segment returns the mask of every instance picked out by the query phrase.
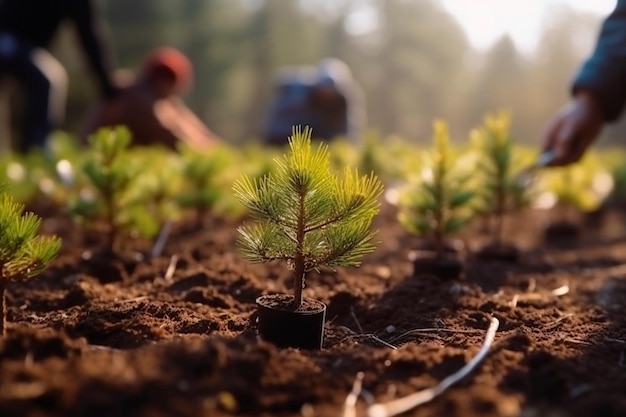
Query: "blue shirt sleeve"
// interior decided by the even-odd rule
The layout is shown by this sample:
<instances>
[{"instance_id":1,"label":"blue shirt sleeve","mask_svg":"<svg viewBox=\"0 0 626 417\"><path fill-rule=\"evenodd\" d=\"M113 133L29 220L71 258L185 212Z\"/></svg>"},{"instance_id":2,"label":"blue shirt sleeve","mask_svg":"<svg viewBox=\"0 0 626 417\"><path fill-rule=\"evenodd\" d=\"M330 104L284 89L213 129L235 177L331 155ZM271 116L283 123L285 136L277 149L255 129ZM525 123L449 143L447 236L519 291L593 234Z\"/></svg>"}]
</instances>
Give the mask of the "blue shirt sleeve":
<instances>
[{"instance_id":1,"label":"blue shirt sleeve","mask_svg":"<svg viewBox=\"0 0 626 417\"><path fill-rule=\"evenodd\" d=\"M626 0L618 0L616 7L612 13L605 19L593 53L589 59L583 64L572 84L572 93L582 89L587 89L594 93L602 105L606 121L615 121L622 113L626 100Z\"/></svg>"}]
</instances>

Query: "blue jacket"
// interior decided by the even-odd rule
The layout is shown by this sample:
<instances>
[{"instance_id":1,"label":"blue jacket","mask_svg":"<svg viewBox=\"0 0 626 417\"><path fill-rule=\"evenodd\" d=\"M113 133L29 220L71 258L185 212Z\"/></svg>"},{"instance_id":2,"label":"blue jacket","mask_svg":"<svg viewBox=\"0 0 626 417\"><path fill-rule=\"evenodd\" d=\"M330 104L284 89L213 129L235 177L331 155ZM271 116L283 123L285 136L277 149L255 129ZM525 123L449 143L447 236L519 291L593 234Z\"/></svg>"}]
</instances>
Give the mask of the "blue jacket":
<instances>
[{"instance_id":1,"label":"blue jacket","mask_svg":"<svg viewBox=\"0 0 626 417\"><path fill-rule=\"evenodd\" d=\"M347 66L340 61L330 58L322 61L317 67L299 67L283 68L276 82L275 95L269 107L262 136L265 143L274 144L286 144L294 126L310 126L313 138L328 141L340 136L347 136L350 141L357 141L364 124L364 111L363 100ZM319 101L314 91L321 87L328 88L336 93L336 98L333 102Z\"/></svg>"},{"instance_id":2,"label":"blue jacket","mask_svg":"<svg viewBox=\"0 0 626 417\"><path fill-rule=\"evenodd\" d=\"M622 114L626 101L626 0L619 0L613 12L605 19L593 54L582 66L572 85L573 93L580 89L587 89L593 92L599 100L603 108L606 121L614 121Z\"/></svg>"}]
</instances>

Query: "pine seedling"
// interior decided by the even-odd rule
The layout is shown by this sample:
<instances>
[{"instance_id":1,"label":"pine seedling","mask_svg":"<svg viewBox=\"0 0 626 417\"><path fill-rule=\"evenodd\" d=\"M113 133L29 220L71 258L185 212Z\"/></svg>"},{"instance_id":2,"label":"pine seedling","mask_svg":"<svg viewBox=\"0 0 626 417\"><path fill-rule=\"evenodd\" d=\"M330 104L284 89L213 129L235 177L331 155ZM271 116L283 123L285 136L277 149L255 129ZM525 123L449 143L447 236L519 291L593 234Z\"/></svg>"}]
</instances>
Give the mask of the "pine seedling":
<instances>
[{"instance_id":1,"label":"pine seedling","mask_svg":"<svg viewBox=\"0 0 626 417\"><path fill-rule=\"evenodd\" d=\"M55 236L41 236L37 234L42 219L30 212L24 214L24 206L14 201L13 197L5 192L6 186L0 184L0 316L0 336L5 334L6 307L5 298L5 292L8 283L22 281L41 273L56 256L60 248L61 240Z\"/></svg>"},{"instance_id":2,"label":"pine seedling","mask_svg":"<svg viewBox=\"0 0 626 417\"><path fill-rule=\"evenodd\" d=\"M141 172L133 180L123 199L125 207L122 213L124 223L139 235L150 239L154 238L167 222L178 220L181 216L181 209L176 200L177 195L183 184L182 169L182 163L180 155L167 148L159 146L145 147L130 149L128 155L133 162L142 167Z\"/></svg>"},{"instance_id":3,"label":"pine seedling","mask_svg":"<svg viewBox=\"0 0 626 417\"><path fill-rule=\"evenodd\" d=\"M472 132L472 139L476 142L480 153L478 167L480 177L481 201L482 206L479 210L487 216L493 228L491 234L497 247L503 243L504 216L512 208L527 204L529 200L526 190L516 182L516 173L514 157L514 143L510 133L510 115L504 111L493 115L487 115L482 126Z\"/></svg>"},{"instance_id":4,"label":"pine seedling","mask_svg":"<svg viewBox=\"0 0 626 417\"><path fill-rule=\"evenodd\" d=\"M219 202L225 198L226 190L221 182L221 177L224 172L232 163L229 152L223 147L215 146L208 151L199 151L188 146L182 146L180 150L183 164L182 173L186 184L178 194L177 201L180 207L187 210L194 210L196 227L202 227L207 214L211 212Z\"/></svg>"},{"instance_id":5,"label":"pine seedling","mask_svg":"<svg viewBox=\"0 0 626 417\"><path fill-rule=\"evenodd\" d=\"M590 212L598 208L609 190L605 190L602 196L595 190L594 184L602 173L595 170L593 166L583 163L579 164L551 169L543 178L541 184L544 191L539 197L546 207L557 206L562 209L563 220L571 222L575 222L577 215L581 212Z\"/></svg>"},{"instance_id":6,"label":"pine seedling","mask_svg":"<svg viewBox=\"0 0 626 417\"><path fill-rule=\"evenodd\" d=\"M129 228L133 218L138 218L132 215L133 204L126 197L140 171L138 165L132 161L128 154L128 148L131 143L131 135L128 129L121 126L111 128L103 128L99 130L89 138L89 154L83 167L83 171L87 181L96 194L92 195L83 191L83 196L71 207L71 211L77 218L93 221L102 219L108 229L106 248L109 253L113 253L118 237L124 228ZM132 202L136 206L138 202L134 196ZM90 198L83 198L86 194Z\"/></svg>"},{"instance_id":7,"label":"pine seedling","mask_svg":"<svg viewBox=\"0 0 626 417\"><path fill-rule=\"evenodd\" d=\"M438 120L434 122L434 147L426 161L420 178L414 178L402 192L399 202L399 221L409 232L423 237L430 242L435 251L437 258L443 258L446 239L450 236L461 231L471 220L474 214L470 204L475 196L475 192L468 188L468 176L459 172L458 161L455 157L450 142L448 128L444 121Z\"/></svg>"},{"instance_id":8,"label":"pine seedling","mask_svg":"<svg viewBox=\"0 0 626 417\"><path fill-rule=\"evenodd\" d=\"M608 196L608 201L615 204L622 205L626 202L626 164L621 164L611 166L610 173L613 184L610 194Z\"/></svg>"},{"instance_id":9,"label":"pine seedling","mask_svg":"<svg viewBox=\"0 0 626 417\"><path fill-rule=\"evenodd\" d=\"M233 187L236 198L242 202L256 222L239 228L239 247L243 255L252 262L285 261L293 271L294 295L292 307L295 311L301 306L306 273L323 266L359 266L361 257L376 249L370 226L381 205L378 200L384 187L374 174L360 177L356 169L346 168L342 179L331 172L328 146L322 142L313 150L311 143L311 129L294 128L292 135L289 139L290 152L274 160L276 168L264 177L252 179L245 175L238 179Z\"/></svg>"}]
</instances>

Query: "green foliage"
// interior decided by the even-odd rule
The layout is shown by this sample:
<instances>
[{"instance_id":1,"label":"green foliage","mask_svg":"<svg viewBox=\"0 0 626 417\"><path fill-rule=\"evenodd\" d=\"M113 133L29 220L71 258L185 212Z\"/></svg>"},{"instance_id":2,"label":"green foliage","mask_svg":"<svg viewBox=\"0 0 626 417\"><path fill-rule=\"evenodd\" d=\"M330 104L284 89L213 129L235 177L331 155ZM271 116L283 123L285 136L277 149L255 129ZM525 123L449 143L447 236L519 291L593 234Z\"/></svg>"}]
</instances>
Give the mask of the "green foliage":
<instances>
[{"instance_id":1,"label":"green foliage","mask_svg":"<svg viewBox=\"0 0 626 417\"><path fill-rule=\"evenodd\" d=\"M128 158L132 163L142 167L124 196L126 218L123 223L128 228L142 236L152 238L156 236L166 221L179 219L181 215L181 208L175 198L184 184L183 173L183 162L179 155L166 148L158 146L129 149Z\"/></svg>"},{"instance_id":2,"label":"green foliage","mask_svg":"<svg viewBox=\"0 0 626 417\"><path fill-rule=\"evenodd\" d=\"M422 236L431 241L437 251L439 257L443 255L444 239L460 231L469 223L473 216L471 205L476 193L468 187L468 174L459 170L458 160L455 156L450 142L447 124L443 121L437 119L434 123L434 147L425 163L421 176L416 176L410 179L402 191L399 202L399 221L411 233Z\"/></svg>"},{"instance_id":3,"label":"green foliage","mask_svg":"<svg viewBox=\"0 0 626 417\"><path fill-rule=\"evenodd\" d=\"M600 165L589 156L581 162L565 167L552 168L543 174L540 184L543 193L539 196L539 203L549 208L553 206L563 207L572 211L590 212L598 208L613 187L610 174Z\"/></svg>"},{"instance_id":4,"label":"green foliage","mask_svg":"<svg viewBox=\"0 0 626 417\"><path fill-rule=\"evenodd\" d=\"M613 181L613 185L612 190L609 197L613 202L620 203L626 203L626 164L620 164L612 167L610 173Z\"/></svg>"},{"instance_id":5,"label":"green foliage","mask_svg":"<svg viewBox=\"0 0 626 417\"><path fill-rule=\"evenodd\" d=\"M179 206L185 209L191 209L195 211L197 224L201 225L206 214L213 211L230 197L230 193L226 193L225 177L229 167L236 166L241 169L241 165L234 163L233 158L233 151L225 145L217 145L206 151L201 151L182 145L180 149L184 183L177 194L176 198Z\"/></svg>"},{"instance_id":6,"label":"green foliage","mask_svg":"<svg viewBox=\"0 0 626 417\"><path fill-rule=\"evenodd\" d=\"M79 222L93 223L98 220L103 221L108 229L107 249L112 252L116 244L117 238L123 230L145 230L141 223L147 213L141 210L149 195L145 190L137 186L137 179L144 169L137 159L132 157L128 149L131 143L131 135L129 130L121 126L111 128L103 128L99 130L89 138L88 155L82 169L89 187L81 190L76 200L69 202L71 212Z\"/></svg>"},{"instance_id":7,"label":"green foliage","mask_svg":"<svg viewBox=\"0 0 626 417\"><path fill-rule=\"evenodd\" d=\"M2 281L15 281L29 278L42 272L56 256L62 241L56 236L42 236L36 235L42 220L32 212L23 213L24 206L14 201L13 197L1 191L0 196L0 269Z\"/></svg>"},{"instance_id":8,"label":"green foliage","mask_svg":"<svg viewBox=\"0 0 626 417\"><path fill-rule=\"evenodd\" d=\"M502 241L504 215L511 209L529 205L530 197L526 188L516 182L516 176L519 164L516 158L516 150L514 142L510 134L511 119L509 113L502 111L494 114L488 114L485 118L483 124L472 132L472 140L477 147L479 154L478 166L480 195L480 204L478 211L492 218L495 224L495 229L492 234L496 244Z\"/></svg>"},{"instance_id":9,"label":"green foliage","mask_svg":"<svg viewBox=\"0 0 626 417\"><path fill-rule=\"evenodd\" d=\"M6 183L0 183L0 337L5 331L5 318L6 314L5 295L6 284L10 281L18 281L25 280L38 274L45 270L52 261L56 257L61 245L61 239L55 236L45 236L37 234L41 223L41 218L30 212L24 214L24 206L16 202L13 197L6 192Z\"/></svg>"},{"instance_id":10,"label":"green foliage","mask_svg":"<svg viewBox=\"0 0 626 417\"><path fill-rule=\"evenodd\" d=\"M11 154L3 155L0 161L0 168L3 172L3 178L8 182L8 188L12 195L17 201L22 202L31 201L40 197L53 197L59 188L56 179L54 163L48 158L44 154L41 150L34 150L26 154Z\"/></svg>"},{"instance_id":11,"label":"green foliage","mask_svg":"<svg viewBox=\"0 0 626 417\"><path fill-rule=\"evenodd\" d=\"M289 141L290 152L275 160L275 170L260 178L254 178L244 175L235 182L233 187L236 198L248 209L250 216L257 221L252 225L245 225L239 228L239 248L246 258L255 262L282 260L294 269L295 309L301 304L305 273L324 265L331 266L358 266L362 256L373 251L376 245L370 241L374 235L369 229L374 216L378 213L380 204L378 200L383 188L375 174L360 177L356 169L346 168L342 178L331 172L328 146L321 143L314 149L311 144L311 130L295 128Z\"/></svg>"},{"instance_id":12,"label":"green foliage","mask_svg":"<svg viewBox=\"0 0 626 417\"><path fill-rule=\"evenodd\" d=\"M421 157L423 153L423 148L402 137L395 135L384 137L376 130L368 130L365 135L363 143L359 151L358 160L359 169L365 172L374 172L384 183L405 182L416 170L416 164L420 162Z\"/></svg>"}]
</instances>

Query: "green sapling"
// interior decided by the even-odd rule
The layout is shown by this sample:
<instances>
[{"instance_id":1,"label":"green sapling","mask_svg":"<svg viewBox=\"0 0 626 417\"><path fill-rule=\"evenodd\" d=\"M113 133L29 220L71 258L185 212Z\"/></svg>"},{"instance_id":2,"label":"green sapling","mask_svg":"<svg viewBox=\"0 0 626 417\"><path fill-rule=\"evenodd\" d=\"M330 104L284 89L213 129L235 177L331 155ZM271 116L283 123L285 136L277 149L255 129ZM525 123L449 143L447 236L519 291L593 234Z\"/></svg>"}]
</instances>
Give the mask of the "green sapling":
<instances>
[{"instance_id":1,"label":"green sapling","mask_svg":"<svg viewBox=\"0 0 626 417\"><path fill-rule=\"evenodd\" d=\"M83 190L81 197L73 203L70 210L76 218L91 221L102 219L108 229L107 236L106 250L110 253L114 252L117 239L123 229L128 228L131 222L141 217L133 215L133 210L140 204L132 188L140 172L139 164L129 156L128 149L131 143L131 135L129 130L121 126L111 128L103 128L99 130L89 138L89 154L83 167L83 172L94 194L90 195Z\"/></svg>"},{"instance_id":2,"label":"green sapling","mask_svg":"<svg viewBox=\"0 0 626 417\"><path fill-rule=\"evenodd\" d=\"M460 175L458 167L449 138L448 127L444 121L438 120L434 122L434 148L430 155L430 159L425 164L421 177L414 183L408 185L402 193L399 203L399 221L408 231L418 236L422 236L431 243L437 258L444 258L446 238L461 231L472 219L473 211L470 205L476 193L468 188L468 175Z\"/></svg>"},{"instance_id":3,"label":"green sapling","mask_svg":"<svg viewBox=\"0 0 626 417\"><path fill-rule=\"evenodd\" d=\"M512 208L528 205L530 201L528 188L524 188L517 180L514 142L510 134L510 115L504 111L493 115L487 115L482 126L471 133L480 153L478 167L480 181L477 185L481 188L481 205L480 212L486 214L491 221L492 228L493 246L503 246L504 216Z\"/></svg>"},{"instance_id":4,"label":"green sapling","mask_svg":"<svg viewBox=\"0 0 626 417\"><path fill-rule=\"evenodd\" d=\"M6 307L5 298L7 283L25 280L42 272L56 256L61 246L61 239L55 236L41 236L37 234L42 219L30 212L24 214L24 206L14 201L13 197L4 191L5 186L0 186L0 316L0 336L5 334Z\"/></svg>"},{"instance_id":5,"label":"green sapling","mask_svg":"<svg viewBox=\"0 0 626 417\"><path fill-rule=\"evenodd\" d=\"M239 228L239 247L245 257L254 262L266 262L274 260L284 260L293 271L294 295L292 305L293 310L297 310L302 304L306 273L321 266L358 266L362 256L375 250L370 225L380 206L378 199L384 187L374 174L360 177L356 169L346 168L342 179L330 171L328 146L322 143L314 150L311 144L311 129L294 128L293 133L289 140L290 152L275 160L276 169L261 178L240 177L233 186L235 194L256 221L254 225L245 225Z\"/></svg>"}]
</instances>

